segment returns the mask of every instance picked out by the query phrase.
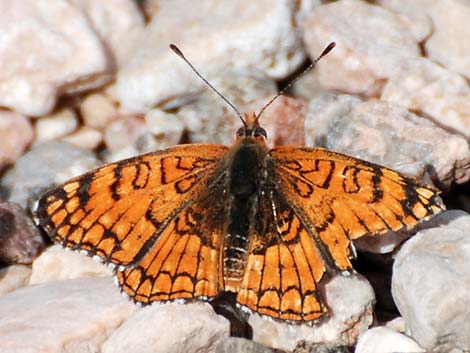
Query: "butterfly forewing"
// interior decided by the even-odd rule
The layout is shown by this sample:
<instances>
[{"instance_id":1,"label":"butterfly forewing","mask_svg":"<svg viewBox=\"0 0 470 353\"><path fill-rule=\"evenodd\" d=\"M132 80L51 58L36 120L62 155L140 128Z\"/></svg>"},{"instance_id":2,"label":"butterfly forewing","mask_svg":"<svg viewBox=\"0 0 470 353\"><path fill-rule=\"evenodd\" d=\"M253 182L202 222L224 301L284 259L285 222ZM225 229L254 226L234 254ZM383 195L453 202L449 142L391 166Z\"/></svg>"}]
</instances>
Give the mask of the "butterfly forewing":
<instances>
[{"instance_id":1,"label":"butterfly forewing","mask_svg":"<svg viewBox=\"0 0 470 353\"><path fill-rule=\"evenodd\" d=\"M217 162L227 149L225 146L211 145L183 145L107 165L73 179L43 195L39 201L35 213L38 223L44 227L55 241L73 249L85 250L92 255L98 255L105 261L124 266L134 265L149 251L166 228L171 225L190 200L195 199L205 190L205 183L212 175Z\"/></svg>"},{"instance_id":2,"label":"butterfly forewing","mask_svg":"<svg viewBox=\"0 0 470 353\"><path fill-rule=\"evenodd\" d=\"M425 185L412 178L404 176L392 170L338 153L318 148L277 147L269 153L272 158L270 171L282 195L300 219L315 241L327 265L336 269L345 270L351 269L350 258L350 241L368 234L372 235L384 233L389 230L396 231L404 227L409 228L444 209L436 189Z\"/></svg>"}]
</instances>

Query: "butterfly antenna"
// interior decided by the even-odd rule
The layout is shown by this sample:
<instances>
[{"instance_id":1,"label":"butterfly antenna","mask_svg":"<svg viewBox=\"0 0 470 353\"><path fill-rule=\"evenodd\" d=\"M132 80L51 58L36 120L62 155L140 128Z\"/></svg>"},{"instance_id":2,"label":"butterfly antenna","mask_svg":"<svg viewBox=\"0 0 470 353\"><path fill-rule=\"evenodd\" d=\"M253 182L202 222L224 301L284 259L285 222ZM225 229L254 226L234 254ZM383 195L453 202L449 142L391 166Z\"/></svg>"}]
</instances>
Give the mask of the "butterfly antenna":
<instances>
[{"instance_id":1,"label":"butterfly antenna","mask_svg":"<svg viewBox=\"0 0 470 353\"><path fill-rule=\"evenodd\" d=\"M170 43L169 47L173 51L187 63L192 70L196 73L198 77L218 95L236 112L240 120L241 120L245 127L247 126L246 122L245 121L238 110L233 103L232 103L217 90L214 86L210 84L206 78L202 76L184 55L180 49L175 45Z\"/></svg>"},{"instance_id":2,"label":"butterfly antenna","mask_svg":"<svg viewBox=\"0 0 470 353\"><path fill-rule=\"evenodd\" d=\"M296 77L286 86L280 91L266 104L264 106L258 114L256 118L256 121L258 121L260 117L267 107L271 105L278 97L284 94L287 89L288 89L296 82L315 66L318 61L319 61L325 56L336 46L336 42L331 42L315 60L300 74Z\"/></svg>"}]
</instances>

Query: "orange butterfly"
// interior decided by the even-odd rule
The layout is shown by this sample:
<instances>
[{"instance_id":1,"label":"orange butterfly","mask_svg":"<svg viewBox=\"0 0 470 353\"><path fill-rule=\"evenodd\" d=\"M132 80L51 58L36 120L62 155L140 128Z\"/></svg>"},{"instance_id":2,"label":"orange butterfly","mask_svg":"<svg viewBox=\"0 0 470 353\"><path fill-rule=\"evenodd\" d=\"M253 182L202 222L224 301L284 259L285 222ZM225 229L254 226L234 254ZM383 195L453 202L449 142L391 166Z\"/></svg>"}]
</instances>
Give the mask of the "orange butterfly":
<instances>
[{"instance_id":1,"label":"orange butterfly","mask_svg":"<svg viewBox=\"0 0 470 353\"><path fill-rule=\"evenodd\" d=\"M123 290L136 301L146 303L179 299L212 299L224 291L235 292L238 305L265 316L297 323L310 322L321 317L327 310L319 294L318 287L326 271L344 272L353 270L349 259L353 254L351 241L368 234L373 235L412 226L444 209L436 189L384 167L320 148L281 146L269 150L265 143L266 133L259 123L260 114L241 117L243 125L237 132L237 140L232 147L206 144L181 145L110 164L75 178L45 193L40 199L34 212L37 221L56 242L75 250L82 250L116 266L116 275ZM331 44L319 58L333 48Z\"/></svg>"}]
</instances>

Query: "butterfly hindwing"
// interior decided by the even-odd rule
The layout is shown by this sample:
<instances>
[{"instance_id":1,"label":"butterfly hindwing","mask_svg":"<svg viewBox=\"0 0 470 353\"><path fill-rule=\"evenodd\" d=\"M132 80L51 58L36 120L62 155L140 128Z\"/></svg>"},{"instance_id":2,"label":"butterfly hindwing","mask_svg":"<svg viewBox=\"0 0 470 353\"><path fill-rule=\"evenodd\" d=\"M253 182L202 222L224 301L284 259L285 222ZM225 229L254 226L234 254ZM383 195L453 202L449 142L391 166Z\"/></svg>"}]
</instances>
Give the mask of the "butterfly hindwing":
<instances>
[{"instance_id":1,"label":"butterfly hindwing","mask_svg":"<svg viewBox=\"0 0 470 353\"><path fill-rule=\"evenodd\" d=\"M317 285L325 271L325 266L314 240L308 233L300 219L279 194L275 190L267 191L260 196L257 217L253 231L244 277L237 298L239 304L263 315L293 322L312 321L322 316L326 309L321 300Z\"/></svg>"}]
</instances>

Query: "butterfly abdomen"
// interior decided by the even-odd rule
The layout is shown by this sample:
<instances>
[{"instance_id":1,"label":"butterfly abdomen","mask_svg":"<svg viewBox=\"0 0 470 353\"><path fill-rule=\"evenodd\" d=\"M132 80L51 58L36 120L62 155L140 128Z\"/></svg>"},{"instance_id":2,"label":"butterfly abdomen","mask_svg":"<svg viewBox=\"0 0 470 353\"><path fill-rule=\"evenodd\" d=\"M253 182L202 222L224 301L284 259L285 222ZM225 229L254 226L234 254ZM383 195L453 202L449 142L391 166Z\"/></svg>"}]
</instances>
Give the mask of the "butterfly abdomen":
<instances>
[{"instance_id":1,"label":"butterfly abdomen","mask_svg":"<svg viewBox=\"0 0 470 353\"><path fill-rule=\"evenodd\" d=\"M263 165L266 152L266 148L262 145L251 142L249 138L239 144L234 151L232 163L230 167L228 176L229 202L227 234L224 245L223 252L223 266L224 290L237 291L245 270L249 243L250 226L253 222L257 207L260 181L260 171L264 170Z\"/></svg>"}]
</instances>

